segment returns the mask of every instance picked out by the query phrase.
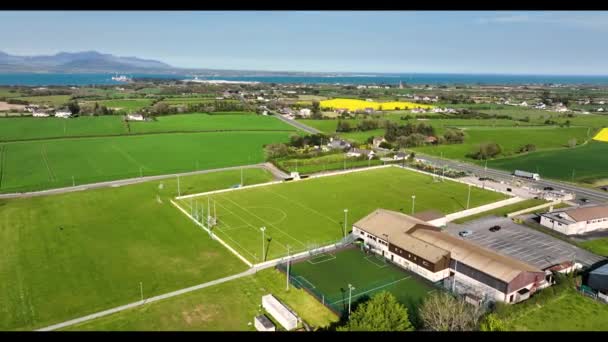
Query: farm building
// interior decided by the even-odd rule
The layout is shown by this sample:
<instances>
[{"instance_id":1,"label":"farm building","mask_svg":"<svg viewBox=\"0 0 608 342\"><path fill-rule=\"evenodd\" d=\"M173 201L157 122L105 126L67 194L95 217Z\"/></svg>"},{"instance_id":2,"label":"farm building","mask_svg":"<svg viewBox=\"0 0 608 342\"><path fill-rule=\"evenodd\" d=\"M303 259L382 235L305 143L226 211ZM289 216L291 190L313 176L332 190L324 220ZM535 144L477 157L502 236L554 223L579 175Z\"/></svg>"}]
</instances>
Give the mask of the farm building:
<instances>
[{"instance_id":1,"label":"farm building","mask_svg":"<svg viewBox=\"0 0 608 342\"><path fill-rule=\"evenodd\" d=\"M47 117L51 116L46 112L44 111L40 111L37 110L33 111L33 117Z\"/></svg>"},{"instance_id":2,"label":"farm building","mask_svg":"<svg viewBox=\"0 0 608 342\"><path fill-rule=\"evenodd\" d=\"M265 310L280 324L287 330L292 330L296 328L298 323L298 319L296 315L286 306L277 299L271 294L269 294L262 297L262 305Z\"/></svg>"},{"instance_id":3,"label":"farm building","mask_svg":"<svg viewBox=\"0 0 608 342\"><path fill-rule=\"evenodd\" d=\"M395 264L419 275L433 282L449 282L455 284L466 294L474 297L509 303L516 303L525 300L538 289L549 286L544 271L515 259L494 252L443 232L438 228L423 220L401 213L382 209L378 209L367 216L353 224L352 234L372 251L385 257Z\"/></svg>"},{"instance_id":4,"label":"farm building","mask_svg":"<svg viewBox=\"0 0 608 342\"><path fill-rule=\"evenodd\" d=\"M307 108L302 108L301 110L300 108L299 115L303 116L307 116L306 117L311 115L311 110Z\"/></svg>"},{"instance_id":5,"label":"farm building","mask_svg":"<svg viewBox=\"0 0 608 342\"><path fill-rule=\"evenodd\" d=\"M386 139L383 137L374 137L372 143L374 148L378 148L379 147L381 143L386 142Z\"/></svg>"},{"instance_id":6,"label":"farm building","mask_svg":"<svg viewBox=\"0 0 608 342\"><path fill-rule=\"evenodd\" d=\"M31 104L26 106L25 105L25 110L29 112L33 113L37 112L40 107L39 105Z\"/></svg>"},{"instance_id":7,"label":"farm building","mask_svg":"<svg viewBox=\"0 0 608 342\"><path fill-rule=\"evenodd\" d=\"M375 155L375 152L374 151L356 148L352 148L347 152L347 156L350 157L358 157L365 156L370 159Z\"/></svg>"},{"instance_id":8,"label":"farm building","mask_svg":"<svg viewBox=\"0 0 608 342\"><path fill-rule=\"evenodd\" d=\"M71 111L66 109L62 109L64 110L59 110L55 112L55 117L62 118L70 118L72 115Z\"/></svg>"},{"instance_id":9,"label":"farm building","mask_svg":"<svg viewBox=\"0 0 608 342\"><path fill-rule=\"evenodd\" d=\"M145 119L142 114L128 114L127 116L127 120L132 121L144 121Z\"/></svg>"},{"instance_id":10,"label":"farm building","mask_svg":"<svg viewBox=\"0 0 608 342\"><path fill-rule=\"evenodd\" d=\"M596 206L580 207L571 209L548 212L540 214L540 224L566 235L573 235L582 234L597 230L608 229L608 205L594 205Z\"/></svg>"},{"instance_id":11,"label":"farm building","mask_svg":"<svg viewBox=\"0 0 608 342\"><path fill-rule=\"evenodd\" d=\"M276 331L276 327L275 326L265 315L259 315L254 318L254 325L257 331Z\"/></svg>"},{"instance_id":12,"label":"farm building","mask_svg":"<svg viewBox=\"0 0 608 342\"><path fill-rule=\"evenodd\" d=\"M331 149L347 149L351 147L350 143L347 142L343 140L339 139L330 138L330 142L326 145Z\"/></svg>"},{"instance_id":13,"label":"farm building","mask_svg":"<svg viewBox=\"0 0 608 342\"><path fill-rule=\"evenodd\" d=\"M606 264L590 272L589 273L587 281L587 285L594 290L598 292L598 297L604 301L608 302L608 264Z\"/></svg>"}]
</instances>

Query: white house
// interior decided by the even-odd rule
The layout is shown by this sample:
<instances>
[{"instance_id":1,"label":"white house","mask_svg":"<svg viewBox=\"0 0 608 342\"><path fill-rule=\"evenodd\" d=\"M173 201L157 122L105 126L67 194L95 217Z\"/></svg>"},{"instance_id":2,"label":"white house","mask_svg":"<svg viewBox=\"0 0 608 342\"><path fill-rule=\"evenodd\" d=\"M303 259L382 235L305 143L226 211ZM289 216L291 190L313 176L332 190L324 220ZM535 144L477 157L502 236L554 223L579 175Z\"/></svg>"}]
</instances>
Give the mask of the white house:
<instances>
[{"instance_id":1,"label":"white house","mask_svg":"<svg viewBox=\"0 0 608 342\"><path fill-rule=\"evenodd\" d=\"M529 104L525 101L524 101L522 102L521 102L520 106L527 107L528 105Z\"/></svg>"},{"instance_id":2,"label":"white house","mask_svg":"<svg viewBox=\"0 0 608 342\"><path fill-rule=\"evenodd\" d=\"M373 157L375 154L375 152L371 150L367 150L355 148L353 148L349 150L346 155L349 157L358 157L365 156L369 159L373 158Z\"/></svg>"},{"instance_id":3,"label":"white house","mask_svg":"<svg viewBox=\"0 0 608 342\"><path fill-rule=\"evenodd\" d=\"M59 110L55 112L55 117L62 118L70 118L72 115L71 111L66 109L62 110Z\"/></svg>"},{"instance_id":4,"label":"white house","mask_svg":"<svg viewBox=\"0 0 608 342\"><path fill-rule=\"evenodd\" d=\"M33 117L48 117L50 116L47 112L43 111L33 111Z\"/></svg>"},{"instance_id":5,"label":"white house","mask_svg":"<svg viewBox=\"0 0 608 342\"><path fill-rule=\"evenodd\" d=\"M302 108L301 110L300 108L299 114L302 116L310 116L311 114L311 110L307 108Z\"/></svg>"},{"instance_id":6,"label":"white house","mask_svg":"<svg viewBox=\"0 0 608 342\"><path fill-rule=\"evenodd\" d=\"M29 112L34 113L39 110L39 105L32 104L30 105L25 106L25 110Z\"/></svg>"},{"instance_id":7,"label":"white house","mask_svg":"<svg viewBox=\"0 0 608 342\"><path fill-rule=\"evenodd\" d=\"M387 141L386 140L384 137L374 137L373 139L373 143L372 143L374 148L376 148L380 147L380 144Z\"/></svg>"},{"instance_id":8,"label":"white house","mask_svg":"<svg viewBox=\"0 0 608 342\"><path fill-rule=\"evenodd\" d=\"M413 108L411 111L411 113L426 113L426 110L422 108Z\"/></svg>"},{"instance_id":9,"label":"white house","mask_svg":"<svg viewBox=\"0 0 608 342\"><path fill-rule=\"evenodd\" d=\"M144 121L145 119L142 114L128 114L127 116L127 120L132 121Z\"/></svg>"},{"instance_id":10,"label":"white house","mask_svg":"<svg viewBox=\"0 0 608 342\"><path fill-rule=\"evenodd\" d=\"M597 230L608 229L608 205L593 206L547 212L540 215L540 224L566 235L575 235L582 234Z\"/></svg>"}]
</instances>

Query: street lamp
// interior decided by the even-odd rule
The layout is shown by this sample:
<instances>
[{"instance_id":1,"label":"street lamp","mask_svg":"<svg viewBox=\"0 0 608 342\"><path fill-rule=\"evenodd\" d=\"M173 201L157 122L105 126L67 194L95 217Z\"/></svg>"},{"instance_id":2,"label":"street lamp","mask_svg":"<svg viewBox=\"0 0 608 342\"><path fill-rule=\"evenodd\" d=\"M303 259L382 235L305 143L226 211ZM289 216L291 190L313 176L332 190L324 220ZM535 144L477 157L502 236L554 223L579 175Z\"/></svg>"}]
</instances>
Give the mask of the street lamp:
<instances>
[{"instance_id":1,"label":"street lamp","mask_svg":"<svg viewBox=\"0 0 608 342\"><path fill-rule=\"evenodd\" d=\"M414 195L412 195L412 215L414 214L415 204L415 200L416 196Z\"/></svg>"},{"instance_id":2,"label":"street lamp","mask_svg":"<svg viewBox=\"0 0 608 342\"><path fill-rule=\"evenodd\" d=\"M348 311L349 317L350 319L351 307L352 291L353 290L356 288L350 284L348 284L349 290L349 302Z\"/></svg>"},{"instance_id":3,"label":"street lamp","mask_svg":"<svg viewBox=\"0 0 608 342\"><path fill-rule=\"evenodd\" d=\"M347 218L348 209L344 209L344 219L343 234L344 238L346 235Z\"/></svg>"},{"instance_id":4,"label":"street lamp","mask_svg":"<svg viewBox=\"0 0 608 342\"><path fill-rule=\"evenodd\" d=\"M263 262L265 258L264 254L265 247L264 243L265 237L265 233L266 227L261 227L260 230L262 233L262 256Z\"/></svg>"},{"instance_id":5,"label":"street lamp","mask_svg":"<svg viewBox=\"0 0 608 342\"><path fill-rule=\"evenodd\" d=\"M468 190L467 205L467 209L469 209L470 202L471 188L471 184L468 184Z\"/></svg>"}]
</instances>

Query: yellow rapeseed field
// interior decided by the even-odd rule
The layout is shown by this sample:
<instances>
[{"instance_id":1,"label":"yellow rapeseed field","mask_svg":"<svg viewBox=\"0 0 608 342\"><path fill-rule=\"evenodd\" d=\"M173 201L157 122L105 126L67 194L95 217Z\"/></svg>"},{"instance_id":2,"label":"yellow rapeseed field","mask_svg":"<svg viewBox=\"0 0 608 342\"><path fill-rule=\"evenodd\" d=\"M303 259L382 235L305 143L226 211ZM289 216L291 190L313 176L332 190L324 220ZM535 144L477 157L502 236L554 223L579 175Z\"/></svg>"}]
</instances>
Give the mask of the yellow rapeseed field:
<instances>
[{"instance_id":1,"label":"yellow rapeseed field","mask_svg":"<svg viewBox=\"0 0 608 342\"><path fill-rule=\"evenodd\" d=\"M608 142L608 128L603 128L602 130L593 137L593 140Z\"/></svg>"},{"instance_id":2,"label":"yellow rapeseed field","mask_svg":"<svg viewBox=\"0 0 608 342\"><path fill-rule=\"evenodd\" d=\"M344 108L350 111L363 110L367 108L372 108L375 110L392 110L420 108L428 109L433 108L433 106L424 104L402 101L390 102L383 102L367 101L356 99L342 99L339 98L335 99L320 101L320 108L329 108L333 109Z\"/></svg>"}]
</instances>

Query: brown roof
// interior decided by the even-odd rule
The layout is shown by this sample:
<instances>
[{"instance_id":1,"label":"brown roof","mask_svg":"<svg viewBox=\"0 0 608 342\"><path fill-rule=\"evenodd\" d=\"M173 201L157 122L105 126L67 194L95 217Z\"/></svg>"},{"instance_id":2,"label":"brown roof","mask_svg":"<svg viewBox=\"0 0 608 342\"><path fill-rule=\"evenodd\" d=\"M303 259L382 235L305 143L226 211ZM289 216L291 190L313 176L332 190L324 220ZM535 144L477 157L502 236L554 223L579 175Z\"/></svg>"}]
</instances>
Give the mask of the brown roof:
<instances>
[{"instance_id":1,"label":"brown roof","mask_svg":"<svg viewBox=\"0 0 608 342\"><path fill-rule=\"evenodd\" d=\"M537 272L542 273L542 270L510 257L497 253L443 232L424 229L416 229L410 233L413 236L450 252L451 258L456 260L505 282L509 283L522 272Z\"/></svg>"},{"instance_id":2,"label":"brown roof","mask_svg":"<svg viewBox=\"0 0 608 342\"><path fill-rule=\"evenodd\" d=\"M376 210L353 224L356 227L366 231L381 238L383 234L395 235L397 233L406 233L411 229L417 225L428 226L427 222L421 220L417 218L397 212L383 209L376 209Z\"/></svg>"},{"instance_id":3,"label":"brown roof","mask_svg":"<svg viewBox=\"0 0 608 342\"><path fill-rule=\"evenodd\" d=\"M432 263L436 263L443 258L450 256L450 252L419 239L407 233L398 233L393 235L389 235L388 238L389 243L414 254Z\"/></svg>"},{"instance_id":4,"label":"brown roof","mask_svg":"<svg viewBox=\"0 0 608 342\"><path fill-rule=\"evenodd\" d=\"M571 217L576 221L584 221L601 218L608 218L608 205L597 205L599 206L586 207L582 207L564 211L567 215Z\"/></svg>"},{"instance_id":5,"label":"brown roof","mask_svg":"<svg viewBox=\"0 0 608 342\"><path fill-rule=\"evenodd\" d=\"M426 222L445 217L446 216L442 213L438 211L434 210L427 210L413 215L413 217L414 217Z\"/></svg>"}]
</instances>

